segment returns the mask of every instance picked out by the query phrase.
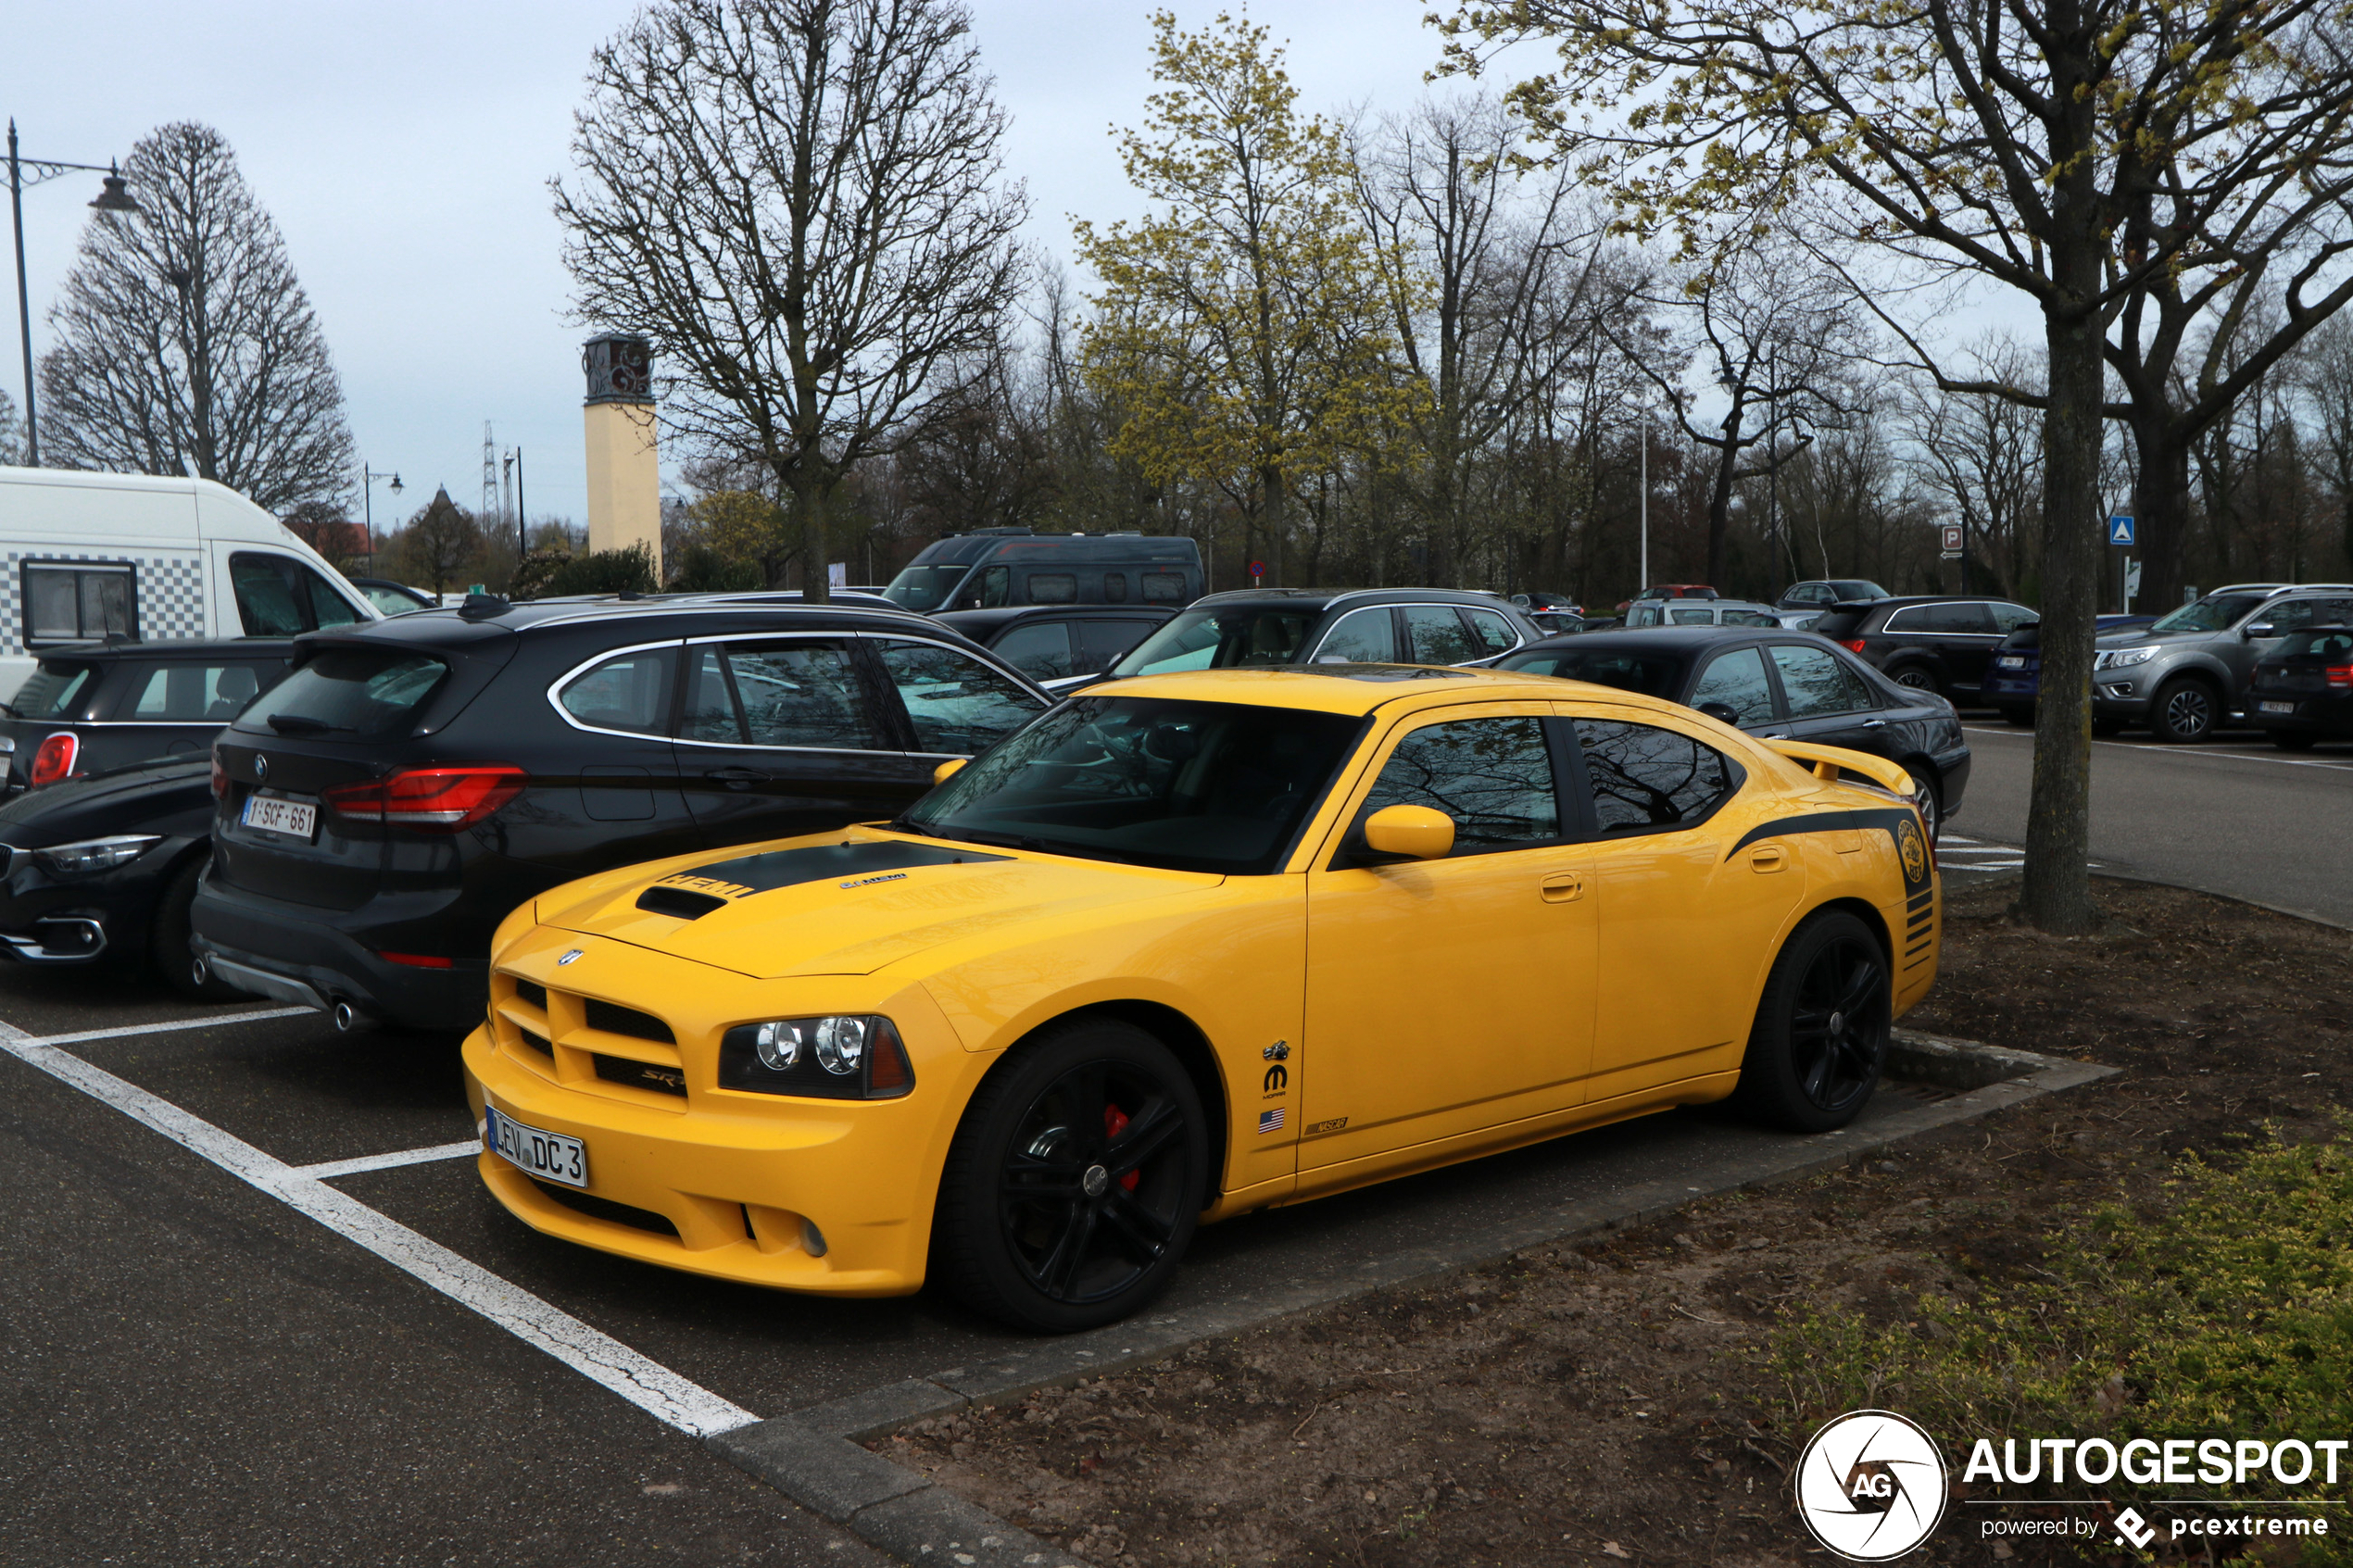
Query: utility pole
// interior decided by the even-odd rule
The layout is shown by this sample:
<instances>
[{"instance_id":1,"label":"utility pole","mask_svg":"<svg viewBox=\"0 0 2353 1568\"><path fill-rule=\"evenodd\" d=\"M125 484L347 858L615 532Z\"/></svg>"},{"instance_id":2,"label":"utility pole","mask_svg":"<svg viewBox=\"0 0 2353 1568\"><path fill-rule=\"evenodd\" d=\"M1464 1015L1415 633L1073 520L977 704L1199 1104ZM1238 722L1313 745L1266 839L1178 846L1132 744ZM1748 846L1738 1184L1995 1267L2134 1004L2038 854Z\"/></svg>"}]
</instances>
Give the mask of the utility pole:
<instances>
[{"instance_id":1,"label":"utility pole","mask_svg":"<svg viewBox=\"0 0 2353 1568\"><path fill-rule=\"evenodd\" d=\"M518 565L527 551L527 512L524 502L524 475L522 449L519 446L513 451L516 514L518 536Z\"/></svg>"},{"instance_id":2,"label":"utility pole","mask_svg":"<svg viewBox=\"0 0 2353 1568\"><path fill-rule=\"evenodd\" d=\"M484 520L495 518L503 522L499 493L497 454L491 421L485 420L483 448L482 488L480 517Z\"/></svg>"}]
</instances>

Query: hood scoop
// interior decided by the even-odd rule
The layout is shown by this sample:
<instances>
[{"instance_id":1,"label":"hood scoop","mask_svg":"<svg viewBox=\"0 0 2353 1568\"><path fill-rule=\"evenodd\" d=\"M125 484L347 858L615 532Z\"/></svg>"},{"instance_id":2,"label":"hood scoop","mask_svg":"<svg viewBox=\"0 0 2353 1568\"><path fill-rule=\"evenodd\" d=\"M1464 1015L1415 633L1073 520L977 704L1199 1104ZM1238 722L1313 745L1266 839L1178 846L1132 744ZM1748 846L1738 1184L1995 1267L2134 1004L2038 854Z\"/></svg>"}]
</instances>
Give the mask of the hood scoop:
<instances>
[{"instance_id":1,"label":"hood scoop","mask_svg":"<svg viewBox=\"0 0 2353 1568\"><path fill-rule=\"evenodd\" d=\"M635 906L641 910L692 921L754 895L805 884L834 880L846 889L868 884L902 880L909 870L948 864L1002 862L1013 858L974 850L894 841L855 842L770 851L707 863L668 875L641 893Z\"/></svg>"},{"instance_id":2,"label":"hood scoop","mask_svg":"<svg viewBox=\"0 0 2353 1568\"><path fill-rule=\"evenodd\" d=\"M635 908L646 912L691 921L728 906L728 898L683 887L657 884L646 889L635 901Z\"/></svg>"}]
</instances>

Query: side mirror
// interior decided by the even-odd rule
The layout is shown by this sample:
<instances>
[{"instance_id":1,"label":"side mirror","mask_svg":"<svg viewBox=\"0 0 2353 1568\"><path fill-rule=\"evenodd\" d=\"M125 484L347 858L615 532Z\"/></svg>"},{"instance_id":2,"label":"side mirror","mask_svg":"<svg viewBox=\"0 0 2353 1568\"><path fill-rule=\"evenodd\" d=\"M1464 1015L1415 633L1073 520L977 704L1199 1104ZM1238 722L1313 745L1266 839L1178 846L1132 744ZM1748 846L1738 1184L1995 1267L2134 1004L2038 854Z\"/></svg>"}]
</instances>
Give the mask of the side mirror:
<instances>
[{"instance_id":1,"label":"side mirror","mask_svg":"<svg viewBox=\"0 0 2353 1568\"><path fill-rule=\"evenodd\" d=\"M2275 624L2269 621L2262 621L2247 625L2242 632L2242 638L2246 640L2273 638L2281 634Z\"/></svg>"},{"instance_id":2,"label":"side mirror","mask_svg":"<svg viewBox=\"0 0 2353 1568\"><path fill-rule=\"evenodd\" d=\"M1365 840L1367 847L1378 854L1420 860L1444 858L1453 850L1455 826L1449 816L1429 808L1398 804L1375 812L1365 823Z\"/></svg>"},{"instance_id":3,"label":"side mirror","mask_svg":"<svg viewBox=\"0 0 2353 1568\"><path fill-rule=\"evenodd\" d=\"M934 787L943 784L956 772L966 765L968 759L953 759L937 765L933 771L932 780Z\"/></svg>"},{"instance_id":4,"label":"side mirror","mask_svg":"<svg viewBox=\"0 0 2353 1568\"><path fill-rule=\"evenodd\" d=\"M1737 727L1740 721L1738 710L1727 704L1719 702L1709 702L1699 705L1697 711L1720 722Z\"/></svg>"}]
</instances>

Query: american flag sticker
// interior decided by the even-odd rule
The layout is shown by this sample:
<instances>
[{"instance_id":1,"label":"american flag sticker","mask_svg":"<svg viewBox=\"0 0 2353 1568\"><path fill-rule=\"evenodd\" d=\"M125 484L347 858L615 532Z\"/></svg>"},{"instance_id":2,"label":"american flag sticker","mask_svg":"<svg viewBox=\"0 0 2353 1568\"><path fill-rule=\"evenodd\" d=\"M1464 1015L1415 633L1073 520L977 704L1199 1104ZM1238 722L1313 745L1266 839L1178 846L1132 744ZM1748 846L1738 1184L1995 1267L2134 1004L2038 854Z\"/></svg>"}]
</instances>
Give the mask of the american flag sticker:
<instances>
[{"instance_id":1,"label":"american flag sticker","mask_svg":"<svg viewBox=\"0 0 2353 1568\"><path fill-rule=\"evenodd\" d=\"M1280 1107L1262 1111L1259 1118L1258 1131L1262 1135L1280 1130L1284 1124L1285 1110Z\"/></svg>"}]
</instances>

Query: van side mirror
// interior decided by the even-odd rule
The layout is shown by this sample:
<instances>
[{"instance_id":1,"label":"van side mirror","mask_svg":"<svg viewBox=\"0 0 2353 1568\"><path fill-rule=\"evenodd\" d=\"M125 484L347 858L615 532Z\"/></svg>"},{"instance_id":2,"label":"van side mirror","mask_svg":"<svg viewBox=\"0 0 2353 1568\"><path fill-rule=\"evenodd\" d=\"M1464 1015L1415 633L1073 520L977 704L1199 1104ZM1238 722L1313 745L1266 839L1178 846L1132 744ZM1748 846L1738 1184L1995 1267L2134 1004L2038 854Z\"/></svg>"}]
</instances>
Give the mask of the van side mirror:
<instances>
[{"instance_id":1,"label":"van side mirror","mask_svg":"<svg viewBox=\"0 0 2353 1568\"><path fill-rule=\"evenodd\" d=\"M952 759L937 765L933 771L932 780L934 788L943 784L956 772L967 764L968 759Z\"/></svg>"},{"instance_id":2,"label":"van side mirror","mask_svg":"<svg viewBox=\"0 0 2353 1568\"><path fill-rule=\"evenodd\" d=\"M1430 808L1399 804L1375 812L1366 821L1364 831L1365 846L1377 854L1413 859L1430 859L1447 857L1454 844L1454 825L1450 817Z\"/></svg>"}]
</instances>

